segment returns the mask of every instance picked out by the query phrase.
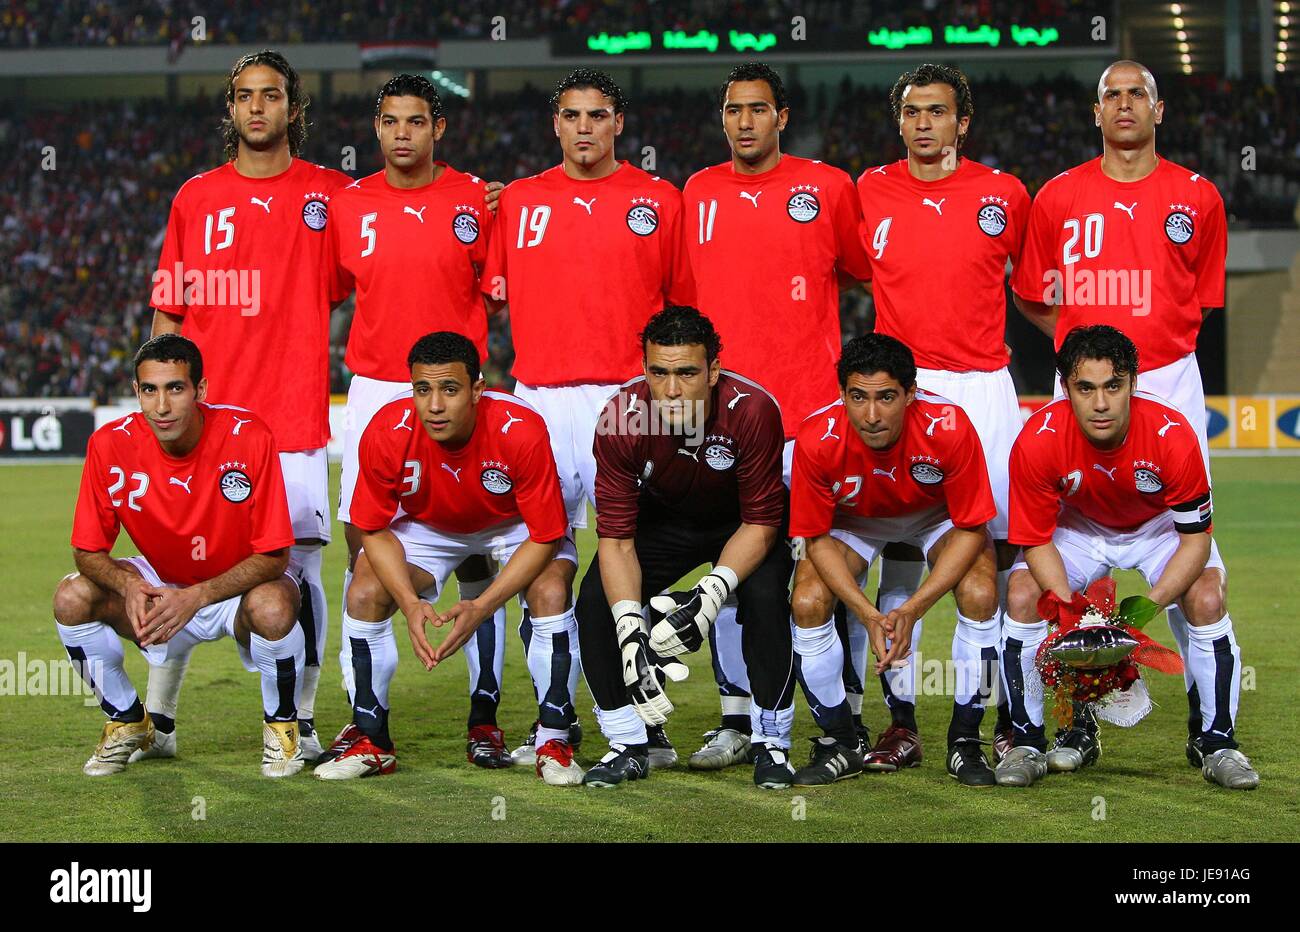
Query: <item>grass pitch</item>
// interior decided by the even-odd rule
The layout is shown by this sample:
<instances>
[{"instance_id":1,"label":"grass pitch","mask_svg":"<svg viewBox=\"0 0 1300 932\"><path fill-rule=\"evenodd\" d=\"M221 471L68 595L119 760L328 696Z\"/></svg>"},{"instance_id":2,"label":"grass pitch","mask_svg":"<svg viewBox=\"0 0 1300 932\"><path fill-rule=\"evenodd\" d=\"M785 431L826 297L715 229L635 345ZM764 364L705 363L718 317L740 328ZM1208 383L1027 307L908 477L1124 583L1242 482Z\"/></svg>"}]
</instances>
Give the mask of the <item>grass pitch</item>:
<instances>
[{"instance_id":1,"label":"grass pitch","mask_svg":"<svg viewBox=\"0 0 1300 932\"><path fill-rule=\"evenodd\" d=\"M88 779L79 771L97 738L104 716L77 695L18 695L13 666L0 679L0 841L584 841L588 840L869 841L1199 841L1296 840L1300 835L1296 702L1300 687L1300 642L1295 629L1295 582L1300 559L1300 458L1219 458L1214 461L1217 537L1230 570L1230 604L1246 668L1237 735L1263 777L1257 792L1229 792L1207 784L1183 757L1186 705L1180 676L1147 675L1157 708L1135 729L1104 728L1102 760L1079 775L1051 775L1029 790L961 788L945 774L942 748L952 697L925 694L917 709L928 758L921 767L902 774L865 776L830 787L768 792L753 787L748 766L708 775L687 772L683 761L719 716L708 656L691 656L692 677L669 690L677 709L667 727L684 765L617 790L546 788L529 770L484 771L467 764L463 748L468 679L461 661L428 673L415 661L399 615L396 628L401 660L391 693L399 769L390 777L336 783L317 781L309 774L275 782L259 777L261 713L257 677L242 670L230 641L199 647L180 698L177 759L142 763L110 778ZM53 629L50 602L55 585L72 567L68 540L80 466L1 466L0 552L4 569L0 664L54 663L66 657ZM349 716L338 673L339 601L345 551L338 525L324 564L331 609L329 645L315 717L325 739ZM520 643L509 643L500 722L513 747L536 713ZM955 619L949 596L927 616L922 651L945 660ZM584 683L577 704L588 738L578 757L588 767L604 750ZM795 729L795 764L802 764L814 728L800 696ZM874 735L887 723L878 688L869 684L865 710ZM137 650L127 647L127 669L143 695L147 667ZM1123 573L1120 595L1140 591L1140 579ZM584 564L595 549L589 531L579 539ZM1166 623L1156 621L1152 635L1172 646Z\"/></svg>"}]
</instances>

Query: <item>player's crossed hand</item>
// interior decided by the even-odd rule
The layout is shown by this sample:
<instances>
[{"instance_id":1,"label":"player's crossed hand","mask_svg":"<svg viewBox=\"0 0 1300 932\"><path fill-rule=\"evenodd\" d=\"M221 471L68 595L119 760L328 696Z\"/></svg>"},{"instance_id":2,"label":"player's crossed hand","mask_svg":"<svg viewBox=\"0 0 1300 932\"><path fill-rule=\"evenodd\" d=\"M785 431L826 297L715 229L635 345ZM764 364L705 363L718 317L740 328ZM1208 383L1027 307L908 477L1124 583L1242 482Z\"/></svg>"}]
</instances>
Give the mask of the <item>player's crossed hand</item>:
<instances>
[{"instance_id":1,"label":"player's crossed hand","mask_svg":"<svg viewBox=\"0 0 1300 932\"><path fill-rule=\"evenodd\" d=\"M157 587L143 583L139 588L150 607L135 626L139 646L144 647L165 643L185 626L204 605L203 596L198 586L181 588Z\"/></svg>"},{"instance_id":2,"label":"player's crossed hand","mask_svg":"<svg viewBox=\"0 0 1300 932\"><path fill-rule=\"evenodd\" d=\"M888 660L889 650L886 645L888 623L886 617L869 604L864 607L855 610L854 615L867 629L868 639L872 654L876 657L874 672L878 675L884 672L889 666Z\"/></svg>"},{"instance_id":3,"label":"player's crossed hand","mask_svg":"<svg viewBox=\"0 0 1300 932\"><path fill-rule=\"evenodd\" d=\"M918 613L906 603L884 616L884 632L890 639L891 643L887 653L878 665L884 668L902 664L911 654L911 644L912 632L918 619Z\"/></svg>"}]
</instances>

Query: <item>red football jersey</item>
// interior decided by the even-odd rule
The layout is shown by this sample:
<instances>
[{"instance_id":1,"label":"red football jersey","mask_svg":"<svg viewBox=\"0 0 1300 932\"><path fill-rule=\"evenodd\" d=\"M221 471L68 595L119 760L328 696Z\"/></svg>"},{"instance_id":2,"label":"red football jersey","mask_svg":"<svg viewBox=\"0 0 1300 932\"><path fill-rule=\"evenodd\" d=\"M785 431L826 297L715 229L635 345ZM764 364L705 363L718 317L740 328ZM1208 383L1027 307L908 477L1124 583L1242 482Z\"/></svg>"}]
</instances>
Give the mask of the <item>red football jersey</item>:
<instances>
[{"instance_id":1,"label":"red football jersey","mask_svg":"<svg viewBox=\"0 0 1300 932\"><path fill-rule=\"evenodd\" d=\"M1073 327L1103 323L1119 328L1137 345L1141 371L1165 366L1193 352L1202 321L1202 308L1223 307L1227 238L1223 201L1213 182L1163 158L1152 173L1138 182L1117 182L1102 173L1100 157L1060 174L1044 185L1034 200L1022 256L1011 281L1016 295L1043 303L1045 294L1056 290L1061 300L1055 334L1057 348Z\"/></svg>"},{"instance_id":2,"label":"red football jersey","mask_svg":"<svg viewBox=\"0 0 1300 932\"><path fill-rule=\"evenodd\" d=\"M781 527L786 493L782 477L783 436L780 410L774 398L760 385L725 369L711 392L710 416L701 428L702 440L691 446L689 436L654 429L650 418L652 396L644 376L629 381L605 404L592 447L597 466L595 489L598 537L634 538L640 517L665 517L697 527L737 523Z\"/></svg>"},{"instance_id":3,"label":"red football jersey","mask_svg":"<svg viewBox=\"0 0 1300 932\"><path fill-rule=\"evenodd\" d=\"M468 534L523 520L533 541L546 543L564 537L569 525L548 433L540 414L512 394L486 390L478 403L475 428L467 444L452 451L430 438L420 422L412 398L397 399L379 409L364 432L359 451L359 475L351 507L352 524L365 531L375 531L389 526L395 518L407 516L448 534Z\"/></svg>"},{"instance_id":4,"label":"red football jersey","mask_svg":"<svg viewBox=\"0 0 1300 932\"><path fill-rule=\"evenodd\" d=\"M860 237L861 213L850 177L838 168L816 161L784 154L774 169L758 175L736 174L731 161L704 169L690 178L682 191L687 213L686 234L700 310L711 319L723 341L723 359L728 368L750 374L772 389L782 409L785 438L792 438L805 417L836 392L835 367L840 354L839 275L865 281L871 275ZM773 352L779 346L798 347L798 352Z\"/></svg>"},{"instance_id":5,"label":"red football jersey","mask_svg":"<svg viewBox=\"0 0 1300 932\"><path fill-rule=\"evenodd\" d=\"M71 545L81 550L111 552L121 526L163 581L185 587L219 576L254 553L265 553L292 546L294 538L276 444L268 427L254 414L242 408L199 404L204 420L200 441L187 456L175 459L164 452L140 411L103 426L90 438L74 519Z\"/></svg>"},{"instance_id":6,"label":"red football jersey","mask_svg":"<svg viewBox=\"0 0 1300 932\"><path fill-rule=\"evenodd\" d=\"M1010 360L1005 346L1007 261L1018 262L1030 212L1030 200L1024 185L1016 178L964 157L949 177L926 182L911 175L906 159L868 170L856 182L864 219L863 230L872 267L877 332L897 337L912 350L918 367L952 371L996 371Z\"/></svg>"},{"instance_id":7,"label":"red football jersey","mask_svg":"<svg viewBox=\"0 0 1300 932\"><path fill-rule=\"evenodd\" d=\"M444 170L435 182L415 189L392 187L381 170L338 192L331 204L330 233L344 282L356 284L356 305L345 357L348 370L369 378L394 382L410 380L406 354L418 339L431 331L452 330L473 340L483 361L487 358L487 318L477 272L485 262L492 217L484 202L484 181L440 163Z\"/></svg>"},{"instance_id":8,"label":"red football jersey","mask_svg":"<svg viewBox=\"0 0 1300 932\"><path fill-rule=\"evenodd\" d=\"M1029 418L1013 446L1010 463L1009 542L1026 548L1049 543L1058 523L1058 506L1075 509L1093 522L1121 531L1134 529L1167 509L1172 511L1177 529L1191 534L1211 530L1212 508L1210 486L1197 436L1180 413L1156 397L1137 391L1131 401L1131 422L1123 444L1113 451L1096 449L1076 422L1068 399L1060 399L1044 407Z\"/></svg>"},{"instance_id":9,"label":"red football jersey","mask_svg":"<svg viewBox=\"0 0 1300 932\"><path fill-rule=\"evenodd\" d=\"M516 358L511 372L516 379L532 387L592 383L621 383L639 370L641 355L636 337L648 318L668 304L694 304L694 287L682 237L682 195L672 184L623 161L614 173L596 180L569 179L561 165L509 184L501 194L498 215L481 281L482 292L498 298L504 285Z\"/></svg>"},{"instance_id":10,"label":"red football jersey","mask_svg":"<svg viewBox=\"0 0 1300 932\"><path fill-rule=\"evenodd\" d=\"M352 180L342 173L294 158L289 170L267 179L240 176L232 162L192 178L181 187L173 201L151 296L153 308L184 318L181 333L198 345L203 355L209 400L263 410L281 452L323 448L330 437L328 361L330 304L338 298L326 226L331 196Z\"/></svg>"},{"instance_id":11,"label":"red football jersey","mask_svg":"<svg viewBox=\"0 0 1300 932\"><path fill-rule=\"evenodd\" d=\"M906 408L903 432L891 447L880 452L867 447L849 421L842 400L813 413L802 425L796 438L791 481L791 537L813 538L828 533L833 527L851 529L865 519L894 517L944 506L956 527L975 527L994 518L996 510L980 440L963 408L945 398L918 390L914 401Z\"/></svg>"}]
</instances>

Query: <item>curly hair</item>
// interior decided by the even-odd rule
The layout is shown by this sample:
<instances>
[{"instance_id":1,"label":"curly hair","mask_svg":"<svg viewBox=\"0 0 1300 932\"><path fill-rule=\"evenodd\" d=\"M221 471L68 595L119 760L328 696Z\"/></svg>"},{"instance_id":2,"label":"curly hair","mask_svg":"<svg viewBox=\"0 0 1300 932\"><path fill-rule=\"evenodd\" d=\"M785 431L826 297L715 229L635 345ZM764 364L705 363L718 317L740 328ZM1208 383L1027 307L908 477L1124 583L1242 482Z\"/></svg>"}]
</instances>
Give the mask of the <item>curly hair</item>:
<instances>
[{"instance_id":1,"label":"curly hair","mask_svg":"<svg viewBox=\"0 0 1300 932\"><path fill-rule=\"evenodd\" d=\"M288 127L288 139L291 156L297 157L306 138L308 124L306 116L311 100L303 88L299 75L278 51L266 49L241 57L233 66L227 80L225 97L227 105L234 104L234 85L239 74L248 67L260 65L269 67L280 73L285 79L289 109L291 116ZM221 122L225 155L228 160L234 160L238 153L239 135L236 127L228 112Z\"/></svg>"},{"instance_id":2,"label":"curly hair","mask_svg":"<svg viewBox=\"0 0 1300 932\"><path fill-rule=\"evenodd\" d=\"M1085 327L1075 327L1068 333L1056 355L1056 369L1062 379L1067 380L1071 378L1083 360L1110 361L1114 376L1120 377L1137 375L1139 367L1139 355L1135 344L1121 331L1111 326L1099 324Z\"/></svg>"},{"instance_id":3,"label":"curly hair","mask_svg":"<svg viewBox=\"0 0 1300 932\"><path fill-rule=\"evenodd\" d=\"M625 113L628 101L620 86L605 72L587 68L578 68L557 83L553 91L550 101L553 114L558 114L560 99L564 92L571 89L594 89L613 101L615 114Z\"/></svg>"},{"instance_id":4,"label":"curly hair","mask_svg":"<svg viewBox=\"0 0 1300 932\"><path fill-rule=\"evenodd\" d=\"M919 65L915 70L901 74L893 86L889 96L892 116L895 124L900 120L903 94L908 86L926 86L932 84L946 84L953 88L956 99L958 121L964 117L973 117L975 111L972 93L967 78L963 72L952 66L930 63ZM959 134L957 143L959 149L964 142L966 134Z\"/></svg>"}]
</instances>

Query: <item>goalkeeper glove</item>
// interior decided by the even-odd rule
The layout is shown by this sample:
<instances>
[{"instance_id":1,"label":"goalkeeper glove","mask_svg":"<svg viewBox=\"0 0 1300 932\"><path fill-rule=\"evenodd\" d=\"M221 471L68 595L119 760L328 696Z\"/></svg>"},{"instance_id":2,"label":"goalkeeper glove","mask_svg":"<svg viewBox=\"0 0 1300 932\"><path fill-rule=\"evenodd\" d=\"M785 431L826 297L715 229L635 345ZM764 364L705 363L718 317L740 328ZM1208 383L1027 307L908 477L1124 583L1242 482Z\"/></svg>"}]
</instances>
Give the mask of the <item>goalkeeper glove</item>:
<instances>
[{"instance_id":1,"label":"goalkeeper glove","mask_svg":"<svg viewBox=\"0 0 1300 932\"><path fill-rule=\"evenodd\" d=\"M670 657L699 650L727 597L738 584L735 572L724 566L716 566L713 572L707 575L688 593L675 592L653 597L650 601L651 619L659 618L651 629L650 646L657 653Z\"/></svg>"},{"instance_id":2,"label":"goalkeeper glove","mask_svg":"<svg viewBox=\"0 0 1300 932\"><path fill-rule=\"evenodd\" d=\"M651 726L665 723L674 706L663 691L661 670L652 662L647 640L646 627L639 604L630 600L622 600L615 606L616 632L622 659L623 680L628 690L630 702L639 717Z\"/></svg>"}]
</instances>

